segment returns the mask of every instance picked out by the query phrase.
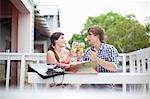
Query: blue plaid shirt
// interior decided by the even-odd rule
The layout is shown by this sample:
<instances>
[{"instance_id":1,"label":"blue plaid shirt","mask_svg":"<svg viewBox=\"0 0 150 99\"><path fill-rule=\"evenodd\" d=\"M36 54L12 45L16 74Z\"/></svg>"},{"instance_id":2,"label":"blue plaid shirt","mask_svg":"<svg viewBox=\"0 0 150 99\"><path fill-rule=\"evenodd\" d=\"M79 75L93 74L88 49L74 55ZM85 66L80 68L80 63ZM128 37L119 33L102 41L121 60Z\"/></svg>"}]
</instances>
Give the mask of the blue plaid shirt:
<instances>
[{"instance_id":1,"label":"blue plaid shirt","mask_svg":"<svg viewBox=\"0 0 150 99\"><path fill-rule=\"evenodd\" d=\"M107 44L101 43L101 47L100 45L99 50L97 56L98 57L106 61L112 62L116 67L117 69L118 59L117 61L118 54L116 48L114 46ZM83 61L91 61L89 57L88 56L89 51L93 50L93 47L88 48L86 49L82 58ZM97 71L100 72L110 72L112 71L108 70L100 65L98 64L96 68Z\"/></svg>"}]
</instances>

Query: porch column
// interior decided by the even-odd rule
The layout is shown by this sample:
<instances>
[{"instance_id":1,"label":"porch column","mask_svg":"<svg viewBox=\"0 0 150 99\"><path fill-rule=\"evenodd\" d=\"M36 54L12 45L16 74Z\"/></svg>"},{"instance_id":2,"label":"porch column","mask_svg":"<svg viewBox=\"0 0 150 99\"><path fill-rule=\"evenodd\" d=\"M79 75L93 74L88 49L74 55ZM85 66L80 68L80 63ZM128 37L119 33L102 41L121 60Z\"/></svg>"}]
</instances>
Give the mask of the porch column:
<instances>
[{"instance_id":1,"label":"porch column","mask_svg":"<svg viewBox=\"0 0 150 99\"><path fill-rule=\"evenodd\" d=\"M18 52L24 52L29 53L34 51L34 17L33 13L27 13L23 14L25 13L21 13L19 14L18 23Z\"/></svg>"},{"instance_id":2,"label":"porch column","mask_svg":"<svg viewBox=\"0 0 150 99\"><path fill-rule=\"evenodd\" d=\"M18 52L25 53L30 53L34 52L34 16L32 12L30 13L19 13L18 22ZM26 71L25 73L26 68L25 63L25 56L24 56L20 59L22 59L21 62L22 63L18 65L20 65L18 68L18 75L19 79L18 80L20 85L20 89L24 89L25 76L27 75L25 75Z\"/></svg>"},{"instance_id":3,"label":"porch column","mask_svg":"<svg viewBox=\"0 0 150 99\"><path fill-rule=\"evenodd\" d=\"M17 9L15 8L17 7L12 6L12 22L11 29L12 27L11 32L11 52L17 52L17 48L18 34L18 13L19 13ZM17 63L15 62L11 62L11 86L16 86L17 84Z\"/></svg>"}]
</instances>

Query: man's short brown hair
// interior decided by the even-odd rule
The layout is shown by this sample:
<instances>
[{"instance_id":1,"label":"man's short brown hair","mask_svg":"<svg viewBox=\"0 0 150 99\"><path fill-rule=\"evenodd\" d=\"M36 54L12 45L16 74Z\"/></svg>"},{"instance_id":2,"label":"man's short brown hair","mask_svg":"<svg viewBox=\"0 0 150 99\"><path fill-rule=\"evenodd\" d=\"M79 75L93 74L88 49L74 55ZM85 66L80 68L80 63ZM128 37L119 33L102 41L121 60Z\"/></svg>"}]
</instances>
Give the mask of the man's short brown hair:
<instances>
[{"instance_id":1,"label":"man's short brown hair","mask_svg":"<svg viewBox=\"0 0 150 99\"><path fill-rule=\"evenodd\" d=\"M97 26L93 26L89 27L87 32L90 33L88 32L92 32L96 37L98 35L99 36L99 40L103 43L104 43L104 32L103 28L100 28L102 27L95 25Z\"/></svg>"}]
</instances>

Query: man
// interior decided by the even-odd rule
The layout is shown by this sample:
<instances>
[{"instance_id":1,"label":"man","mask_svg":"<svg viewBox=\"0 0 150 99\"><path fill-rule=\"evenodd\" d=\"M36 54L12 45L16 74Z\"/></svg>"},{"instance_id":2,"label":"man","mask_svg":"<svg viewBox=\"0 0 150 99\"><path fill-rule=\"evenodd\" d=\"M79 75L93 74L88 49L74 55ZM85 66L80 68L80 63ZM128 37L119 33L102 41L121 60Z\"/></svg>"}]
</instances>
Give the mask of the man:
<instances>
[{"instance_id":1,"label":"man","mask_svg":"<svg viewBox=\"0 0 150 99\"><path fill-rule=\"evenodd\" d=\"M114 46L107 44L104 43L104 30L98 26L91 26L93 27L89 27L87 33L87 38L92 47L91 47L87 49L86 50L83 56L83 61L92 60L96 60L97 64L97 69L96 67L97 72L115 72L117 68L117 61L118 63L117 58L118 56L116 48Z\"/></svg>"},{"instance_id":2,"label":"man","mask_svg":"<svg viewBox=\"0 0 150 99\"><path fill-rule=\"evenodd\" d=\"M104 43L104 31L101 27L97 26L91 26L93 27L89 27L87 33L87 38L89 42L91 45L91 47L87 48L84 53L82 60L85 61L87 61L96 60L97 64L96 69L97 72L115 72L117 68L117 62L118 64L117 58L118 56L116 48L114 46L107 44ZM112 84L95 84L91 85L81 85L81 88L92 88L95 87L93 88L105 89L103 88L107 89L111 89L113 88L114 90L114 85Z\"/></svg>"}]
</instances>

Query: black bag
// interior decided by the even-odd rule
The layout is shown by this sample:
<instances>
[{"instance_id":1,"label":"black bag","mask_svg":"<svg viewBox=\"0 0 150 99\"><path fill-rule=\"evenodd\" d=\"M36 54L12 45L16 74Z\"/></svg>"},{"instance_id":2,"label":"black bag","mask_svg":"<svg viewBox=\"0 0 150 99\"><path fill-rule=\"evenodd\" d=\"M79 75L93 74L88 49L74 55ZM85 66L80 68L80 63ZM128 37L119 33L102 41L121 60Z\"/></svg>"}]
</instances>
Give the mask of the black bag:
<instances>
[{"instance_id":1,"label":"black bag","mask_svg":"<svg viewBox=\"0 0 150 99\"><path fill-rule=\"evenodd\" d=\"M61 68L58 64L32 64L28 65L28 72L34 72L38 74L38 75L44 79L57 76L58 75L63 75L65 73L65 69ZM43 69L45 70L41 72L41 69Z\"/></svg>"},{"instance_id":2,"label":"black bag","mask_svg":"<svg viewBox=\"0 0 150 99\"><path fill-rule=\"evenodd\" d=\"M55 65L53 67L49 68L48 69L46 72L46 74L50 77L54 77L55 76L64 74L65 70L65 69L62 68L57 64L58 65L54 64L47 64L50 65Z\"/></svg>"}]
</instances>

